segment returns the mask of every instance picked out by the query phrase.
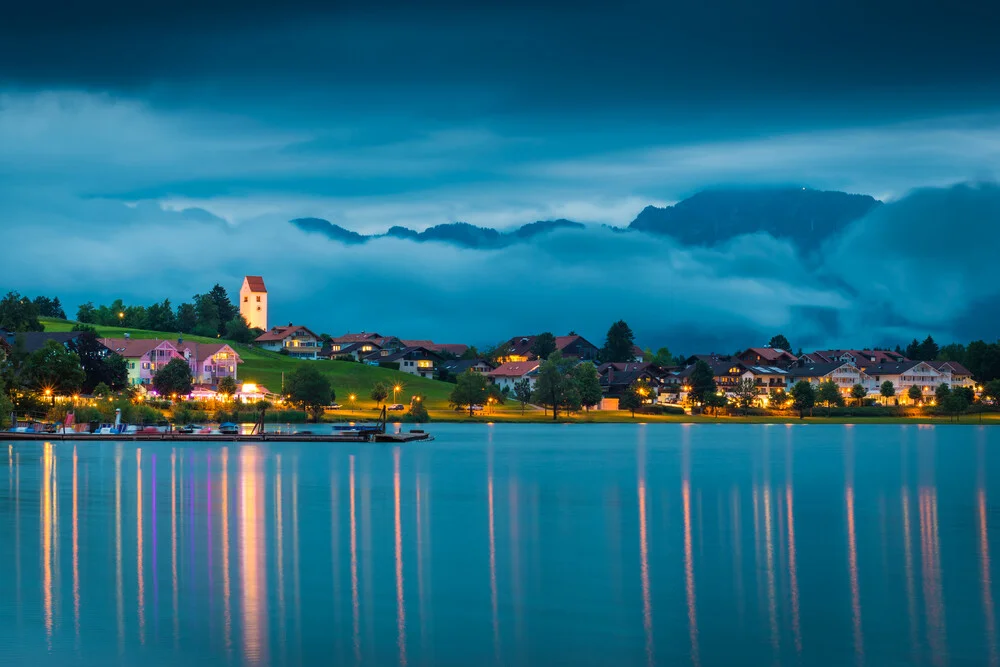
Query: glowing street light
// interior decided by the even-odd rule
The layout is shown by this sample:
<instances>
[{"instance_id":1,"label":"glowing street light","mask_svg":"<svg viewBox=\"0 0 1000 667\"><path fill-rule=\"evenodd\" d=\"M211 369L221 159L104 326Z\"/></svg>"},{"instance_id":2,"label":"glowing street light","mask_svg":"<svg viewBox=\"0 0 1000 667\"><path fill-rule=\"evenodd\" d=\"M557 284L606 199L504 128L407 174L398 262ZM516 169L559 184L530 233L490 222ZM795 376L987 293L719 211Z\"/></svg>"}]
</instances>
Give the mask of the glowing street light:
<instances>
[{"instance_id":1,"label":"glowing street light","mask_svg":"<svg viewBox=\"0 0 1000 667\"><path fill-rule=\"evenodd\" d=\"M119 320L122 321L124 320L125 314L122 310L118 314Z\"/></svg>"},{"instance_id":2,"label":"glowing street light","mask_svg":"<svg viewBox=\"0 0 1000 667\"><path fill-rule=\"evenodd\" d=\"M396 401L397 393L403 388L398 384L393 387L394 404Z\"/></svg>"}]
</instances>

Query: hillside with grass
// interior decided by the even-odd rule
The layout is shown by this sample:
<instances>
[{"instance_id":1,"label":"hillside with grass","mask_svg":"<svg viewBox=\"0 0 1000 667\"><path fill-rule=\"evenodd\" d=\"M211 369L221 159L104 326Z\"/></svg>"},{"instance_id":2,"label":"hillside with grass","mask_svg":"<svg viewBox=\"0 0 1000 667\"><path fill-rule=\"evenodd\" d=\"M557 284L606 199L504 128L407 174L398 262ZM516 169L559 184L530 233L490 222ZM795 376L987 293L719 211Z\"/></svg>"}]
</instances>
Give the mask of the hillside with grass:
<instances>
[{"instance_id":1,"label":"hillside with grass","mask_svg":"<svg viewBox=\"0 0 1000 667\"><path fill-rule=\"evenodd\" d=\"M253 382L263 385L275 393L280 393L282 386L282 375L291 373L302 364L312 364L331 380L337 399L346 408L350 407L349 395L357 395L356 407L360 409L374 408L375 404L369 397L370 390L379 381L402 387L396 397L398 402L408 404L412 395L423 395L431 409L447 409L448 398L453 385L435 380L421 378L394 370L365 365L357 362L320 360L316 361L298 360L276 353L222 339L210 338L186 334L169 334L164 332L96 325L95 329L100 337L123 338L126 333L133 339L158 339L175 340L179 338L195 342L225 342L235 349L243 361L239 366L238 377L240 382ZM39 318L46 330L50 332L70 331L76 322L46 318Z\"/></svg>"}]
</instances>

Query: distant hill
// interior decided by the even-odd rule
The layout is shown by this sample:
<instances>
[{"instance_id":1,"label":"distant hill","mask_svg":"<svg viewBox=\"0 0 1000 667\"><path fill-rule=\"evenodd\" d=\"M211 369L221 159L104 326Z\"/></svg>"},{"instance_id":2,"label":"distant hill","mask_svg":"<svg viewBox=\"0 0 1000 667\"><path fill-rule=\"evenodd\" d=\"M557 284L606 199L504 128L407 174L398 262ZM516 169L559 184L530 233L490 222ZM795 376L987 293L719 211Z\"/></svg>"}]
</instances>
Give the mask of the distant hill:
<instances>
[{"instance_id":1,"label":"distant hill","mask_svg":"<svg viewBox=\"0 0 1000 667\"><path fill-rule=\"evenodd\" d=\"M881 202L869 196L798 188L713 190L700 192L669 207L646 206L626 229L610 227L615 231L636 231L669 236L686 245L714 245L741 234L764 232L776 237L790 240L805 250L815 249L826 239L879 206ZM419 242L441 242L467 248L482 249L500 248L527 241L556 230L583 229L584 224L564 219L533 222L505 232L461 222L437 225L420 232L395 225L382 234L362 235L320 218L299 218L290 222L305 232L315 233L345 244L358 244L379 238L395 238Z\"/></svg>"},{"instance_id":2,"label":"distant hill","mask_svg":"<svg viewBox=\"0 0 1000 667\"><path fill-rule=\"evenodd\" d=\"M306 232L321 234L331 239L347 244L363 243L369 240L386 237L404 239L419 242L443 242L469 248L498 248L525 241L534 237L560 229L584 229L583 224L566 220L539 221L525 225L509 232L501 232L491 228L478 227L464 222L460 222L438 225L419 232L400 226L392 226L385 234L371 235L362 235L325 220L316 218L301 218L292 220L291 224Z\"/></svg>"},{"instance_id":3,"label":"distant hill","mask_svg":"<svg viewBox=\"0 0 1000 667\"><path fill-rule=\"evenodd\" d=\"M667 208L646 207L630 225L629 229L670 236L687 245L712 245L741 234L765 232L775 237L788 239L805 249L816 249L825 239L879 206L881 202L869 196L798 188L777 189L719 190L702 191Z\"/></svg>"}]
</instances>

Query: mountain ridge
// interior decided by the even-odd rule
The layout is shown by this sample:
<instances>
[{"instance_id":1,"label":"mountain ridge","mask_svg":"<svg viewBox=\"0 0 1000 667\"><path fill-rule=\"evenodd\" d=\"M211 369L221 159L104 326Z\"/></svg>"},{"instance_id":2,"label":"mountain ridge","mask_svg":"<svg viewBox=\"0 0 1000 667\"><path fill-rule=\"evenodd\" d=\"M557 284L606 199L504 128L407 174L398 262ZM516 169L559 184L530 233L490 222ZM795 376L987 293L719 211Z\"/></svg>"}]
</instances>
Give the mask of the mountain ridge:
<instances>
[{"instance_id":1,"label":"mountain ridge","mask_svg":"<svg viewBox=\"0 0 1000 667\"><path fill-rule=\"evenodd\" d=\"M684 245L711 246L740 235L763 232L775 237L790 240L804 250L815 250L828 238L877 208L883 203L868 195L800 188L762 188L758 189L725 189L703 190L668 207L646 206L627 227L609 227L618 232L640 232L671 237ZM587 225L566 219L535 221L505 232L460 221L437 225L419 232L396 224L381 234L363 235L321 218L297 218L289 222L305 232L319 234L347 245L355 245L381 238L396 238L420 243L429 242L447 243L470 249L495 249L526 242L557 230L583 230Z\"/></svg>"}]
</instances>

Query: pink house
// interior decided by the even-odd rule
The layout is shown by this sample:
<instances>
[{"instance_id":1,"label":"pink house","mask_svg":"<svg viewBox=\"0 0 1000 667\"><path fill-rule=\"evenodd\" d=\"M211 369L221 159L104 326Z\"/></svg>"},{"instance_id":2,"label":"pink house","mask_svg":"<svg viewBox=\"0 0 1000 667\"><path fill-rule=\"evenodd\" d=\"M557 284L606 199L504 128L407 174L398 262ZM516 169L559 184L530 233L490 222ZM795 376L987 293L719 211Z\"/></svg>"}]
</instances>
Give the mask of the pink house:
<instances>
[{"instance_id":1,"label":"pink house","mask_svg":"<svg viewBox=\"0 0 1000 667\"><path fill-rule=\"evenodd\" d=\"M173 343L166 340L151 339L143 340L126 338L120 339L105 338L100 340L103 345L124 358L127 364L129 385L150 385L157 370L172 359L183 358Z\"/></svg>"},{"instance_id":2,"label":"pink house","mask_svg":"<svg viewBox=\"0 0 1000 667\"><path fill-rule=\"evenodd\" d=\"M233 348L227 344L221 343L209 343L187 342L180 339L176 342L176 347L188 362L191 369L194 383L215 386L222 377L232 377L235 381L238 376L238 365L243 361Z\"/></svg>"}]
</instances>

